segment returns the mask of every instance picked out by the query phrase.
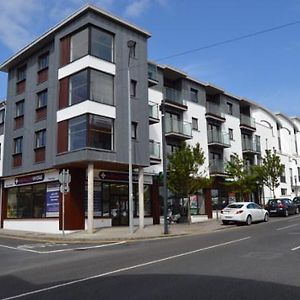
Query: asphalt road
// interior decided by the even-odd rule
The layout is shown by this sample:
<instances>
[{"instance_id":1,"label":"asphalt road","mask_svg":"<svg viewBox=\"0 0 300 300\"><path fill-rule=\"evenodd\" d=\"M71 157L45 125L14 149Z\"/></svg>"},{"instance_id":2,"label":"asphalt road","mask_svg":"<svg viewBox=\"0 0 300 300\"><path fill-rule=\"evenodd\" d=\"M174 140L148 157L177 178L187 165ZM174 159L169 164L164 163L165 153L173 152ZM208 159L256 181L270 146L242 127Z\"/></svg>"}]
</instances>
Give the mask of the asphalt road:
<instances>
[{"instance_id":1,"label":"asphalt road","mask_svg":"<svg viewBox=\"0 0 300 300\"><path fill-rule=\"evenodd\" d=\"M40 243L14 239L0 238L0 299L140 299L217 299L245 300L249 299L300 300L300 215L284 218L273 218L267 223L254 224L250 226L239 226L208 234L158 240L117 243L106 245L84 244L80 245L66 244Z\"/></svg>"}]
</instances>

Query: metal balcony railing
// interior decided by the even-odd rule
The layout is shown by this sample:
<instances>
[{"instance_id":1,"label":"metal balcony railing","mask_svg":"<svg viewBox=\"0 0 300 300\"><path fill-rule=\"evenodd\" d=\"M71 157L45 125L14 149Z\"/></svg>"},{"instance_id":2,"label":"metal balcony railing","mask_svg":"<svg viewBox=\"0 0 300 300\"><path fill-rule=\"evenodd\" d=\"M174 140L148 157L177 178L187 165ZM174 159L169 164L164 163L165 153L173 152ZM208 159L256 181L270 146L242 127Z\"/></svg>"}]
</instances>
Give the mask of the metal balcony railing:
<instances>
[{"instance_id":1,"label":"metal balcony railing","mask_svg":"<svg viewBox=\"0 0 300 300\"><path fill-rule=\"evenodd\" d=\"M180 105L186 105L186 101L184 99L183 101L183 96L181 91L172 88L166 87L164 89L164 96L166 101L170 101L176 103Z\"/></svg>"},{"instance_id":2,"label":"metal balcony railing","mask_svg":"<svg viewBox=\"0 0 300 300\"><path fill-rule=\"evenodd\" d=\"M149 145L150 157L158 159L160 159L160 143L152 140L150 142L149 140Z\"/></svg>"},{"instance_id":3,"label":"metal balcony railing","mask_svg":"<svg viewBox=\"0 0 300 300\"><path fill-rule=\"evenodd\" d=\"M256 128L256 124L255 119L249 116L242 114L240 114L240 123L241 125L245 125L253 128Z\"/></svg>"},{"instance_id":4,"label":"metal balcony railing","mask_svg":"<svg viewBox=\"0 0 300 300\"><path fill-rule=\"evenodd\" d=\"M148 106L149 108L149 117L155 119L159 119L159 108L158 104L153 102L149 102Z\"/></svg>"},{"instance_id":5,"label":"metal balcony railing","mask_svg":"<svg viewBox=\"0 0 300 300\"><path fill-rule=\"evenodd\" d=\"M206 113L212 114L223 118L225 117L224 111L223 113L221 106L215 103L211 102L207 102L206 105Z\"/></svg>"},{"instance_id":6,"label":"metal balcony railing","mask_svg":"<svg viewBox=\"0 0 300 300\"><path fill-rule=\"evenodd\" d=\"M208 144L218 144L226 146L230 147L228 146L232 145L230 143L230 138L228 133L227 132L223 132L219 130L209 130L208 133Z\"/></svg>"},{"instance_id":7,"label":"metal balcony railing","mask_svg":"<svg viewBox=\"0 0 300 300\"><path fill-rule=\"evenodd\" d=\"M166 134L170 134L171 133L175 134L179 134L189 137L193 136L192 135L192 128L191 123L174 119L166 117L165 122L165 130Z\"/></svg>"},{"instance_id":8,"label":"metal balcony railing","mask_svg":"<svg viewBox=\"0 0 300 300\"><path fill-rule=\"evenodd\" d=\"M209 160L209 170L211 174L220 173L222 174L225 173L224 162L224 160L222 159L213 159Z\"/></svg>"}]
</instances>

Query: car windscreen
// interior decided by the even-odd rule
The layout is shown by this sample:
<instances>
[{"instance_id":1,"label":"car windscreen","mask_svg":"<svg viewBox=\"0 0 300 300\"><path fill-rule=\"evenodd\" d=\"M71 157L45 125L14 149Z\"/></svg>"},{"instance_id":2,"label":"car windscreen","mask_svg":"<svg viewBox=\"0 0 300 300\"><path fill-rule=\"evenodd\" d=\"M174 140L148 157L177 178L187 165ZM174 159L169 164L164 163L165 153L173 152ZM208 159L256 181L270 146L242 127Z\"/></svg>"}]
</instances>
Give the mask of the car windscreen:
<instances>
[{"instance_id":1,"label":"car windscreen","mask_svg":"<svg viewBox=\"0 0 300 300\"><path fill-rule=\"evenodd\" d=\"M231 204L226 207L228 208L242 208L244 204Z\"/></svg>"}]
</instances>

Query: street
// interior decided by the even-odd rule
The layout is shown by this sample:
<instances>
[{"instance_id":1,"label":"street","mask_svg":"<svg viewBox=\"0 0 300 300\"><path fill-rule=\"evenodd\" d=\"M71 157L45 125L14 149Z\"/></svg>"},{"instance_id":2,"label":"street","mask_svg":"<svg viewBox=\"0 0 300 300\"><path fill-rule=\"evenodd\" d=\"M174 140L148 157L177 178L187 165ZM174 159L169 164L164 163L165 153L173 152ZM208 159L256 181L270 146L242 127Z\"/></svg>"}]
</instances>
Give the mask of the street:
<instances>
[{"instance_id":1,"label":"street","mask_svg":"<svg viewBox=\"0 0 300 300\"><path fill-rule=\"evenodd\" d=\"M224 299L278 299L300 300L300 215L285 218L271 218L268 223L261 223L244 226L229 227L214 233L173 238L128 242L122 241L109 244L78 244L38 242L0 237L0 299L151 299L209 299L213 300Z\"/></svg>"}]
</instances>

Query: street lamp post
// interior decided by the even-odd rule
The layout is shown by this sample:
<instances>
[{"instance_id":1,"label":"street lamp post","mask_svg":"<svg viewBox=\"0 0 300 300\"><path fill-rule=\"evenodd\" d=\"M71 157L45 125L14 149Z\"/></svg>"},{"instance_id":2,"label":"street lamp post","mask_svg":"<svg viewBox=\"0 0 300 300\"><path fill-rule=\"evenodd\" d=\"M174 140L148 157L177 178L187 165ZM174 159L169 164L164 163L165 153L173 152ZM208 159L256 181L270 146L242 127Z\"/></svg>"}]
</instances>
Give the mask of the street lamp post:
<instances>
[{"instance_id":1,"label":"street lamp post","mask_svg":"<svg viewBox=\"0 0 300 300\"><path fill-rule=\"evenodd\" d=\"M128 58L128 110L128 150L129 180L129 192L128 190L129 196L129 226L130 234L133 234L133 191L132 172L132 142L131 129L132 125L131 118L131 95L130 88L131 84L130 75L130 60L132 53L133 50L135 46L136 42L130 39L127 43L128 49L129 47Z\"/></svg>"}]
</instances>

